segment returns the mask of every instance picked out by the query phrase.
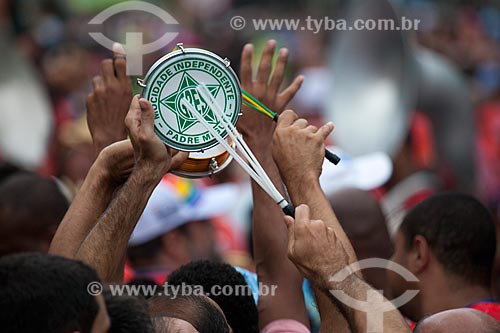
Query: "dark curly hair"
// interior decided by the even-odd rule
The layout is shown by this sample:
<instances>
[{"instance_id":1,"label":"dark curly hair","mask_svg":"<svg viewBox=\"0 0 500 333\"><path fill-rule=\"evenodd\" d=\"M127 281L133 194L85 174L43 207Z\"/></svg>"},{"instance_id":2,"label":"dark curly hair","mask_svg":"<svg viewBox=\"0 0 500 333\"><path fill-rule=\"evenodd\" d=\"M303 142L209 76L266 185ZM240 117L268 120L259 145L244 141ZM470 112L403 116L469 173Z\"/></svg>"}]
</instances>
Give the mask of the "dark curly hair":
<instances>
[{"instance_id":1,"label":"dark curly hair","mask_svg":"<svg viewBox=\"0 0 500 333\"><path fill-rule=\"evenodd\" d=\"M181 267L169 276L167 283L171 285L179 286L183 283L187 285L198 286L202 286L205 292L209 292L208 296L220 306L224 313L234 333L254 333L259 332L258 325L258 314L257 307L251 293L233 293L230 295L212 295L211 291L213 286L223 287L227 285L237 288L246 287L249 289L244 277L233 267L227 264L203 260L189 263Z\"/></svg>"},{"instance_id":2,"label":"dark curly hair","mask_svg":"<svg viewBox=\"0 0 500 333\"><path fill-rule=\"evenodd\" d=\"M11 255L0 258L0 318L2 332L43 332L60 333L78 331L84 333L90 333L100 307L95 296L91 295L87 290L89 283L101 282L95 270L83 263L65 258L41 253Z\"/></svg>"},{"instance_id":3,"label":"dark curly hair","mask_svg":"<svg viewBox=\"0 0 500 333\"><path fill-rule=\"evenodd\" d=\"M143 298L126 295L120 295L114 296L110 289L106 289L103 294L105 301L108 314L111 322L111 326L108 333L134 333L138 332L145 333L154 333L153 325L149 315L146 303Z\"/></svg>"}]
</instances>

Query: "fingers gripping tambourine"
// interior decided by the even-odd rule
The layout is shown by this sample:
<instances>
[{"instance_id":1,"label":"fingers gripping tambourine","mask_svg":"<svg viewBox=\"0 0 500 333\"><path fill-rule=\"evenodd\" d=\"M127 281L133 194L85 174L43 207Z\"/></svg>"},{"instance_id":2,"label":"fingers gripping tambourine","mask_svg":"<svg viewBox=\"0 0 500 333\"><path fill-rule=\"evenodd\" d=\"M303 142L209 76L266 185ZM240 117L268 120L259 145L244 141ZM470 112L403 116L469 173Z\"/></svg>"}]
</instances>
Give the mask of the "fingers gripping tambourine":
<instances>
[{"instance_id":1,"label":"fingers gripping tambourine","mask_svg":"<svg viewBox=\"0 0 500 333\"><path fill-rule=\"evenodd\" d=\"M178 43L178 49L164 56L153 65L143 80L137 80L143 88L142 96L150 101L154 108L155 120L155 132L166 145L190 153L187 161L180 168L171 172L178 175L192 178L210 176L223 170L233 159L282 207L286 214L293 215L293 209L275 187L235 127L243 103L276 120L277 116L258 101L252 98L248 93L242 92L238 78L230 66L230 62L209 51L195 48L185 48Z\"/></svg>"}]
</instances>

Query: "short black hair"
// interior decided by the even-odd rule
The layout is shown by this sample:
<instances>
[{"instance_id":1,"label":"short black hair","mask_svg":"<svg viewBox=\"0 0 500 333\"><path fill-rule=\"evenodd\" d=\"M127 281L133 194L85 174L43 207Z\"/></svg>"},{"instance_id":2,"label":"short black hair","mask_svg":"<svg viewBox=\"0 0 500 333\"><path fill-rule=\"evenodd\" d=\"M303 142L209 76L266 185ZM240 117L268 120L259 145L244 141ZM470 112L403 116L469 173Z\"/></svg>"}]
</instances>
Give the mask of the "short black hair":
<instances>
[{"instance_id":1,"label":"short black hair","mask_svg":"<svg viewBox=\"0 0 500 333\"><path fill-rule=\"evenodd\" d=\"M227 264L203 260L189 263L182 266L168 277L167 284L180 286L183 283L187 285L198 285L202 286L204 291L209 292L213 286L222 286L229 285L234 287L247 286L245 279L235 268ZM251 294L243 295L236 295L235 293L229 296L222 295L216 296L211 294L207 295L220 306L224 313L230 326L232 327L234 333L252 333L259 332L258 325L258 314L257 307Z\"/></svg>"},{"instance_id":2,"label":"short black hair","mask_svg":"<svg viewBox=\"0 0 500 333\"><path fill-rule=\"evenodd\" d=\"M222 313L204 296L189 295L191 296L178 296L174 298L166 296L154 296L148 300L149 312L154 322L157 317L164 317L181 319L190 323L197 331L205 333L229 333L229 329Z\"/></svg>"},{"instance_id":3,"label":"short black hair","mask_svg":"<svg viewBox=\"0 0 500 333\"><path fill-rule=\"evenodd\" d=\"M0 162L0 183L7 179L11 176L17 173L26 173L28 172L15 165L9 162Z\"/></svg>"},{"instance_id":4,"label":"short black hair","mask_svg":"<svg viewBox=\"0 0 500 333\"><path fill-rule=\"evenodd\" d=\"M446 193L430 197L414 207L403 220L400 230L405 238L407 249L411 248L415 236L420 235L426 239L432 251L447 272L459 277L465 282L490 288L492 268L496 249L496 227L492 216L485 206L472 196L463 194L451 193Z\"/></svg>"},{"instance_id":5,"label":"short black hair","mask_svg":"<svg viewBox=\"0 0 500 333\"><path fill-rule=\"evenodd\" d=\"M20 172L9 177L0 184L0 256L15 253L41 251L40 242L50 243L54 233L69 207L69 203L54 180L40 176L34 173Z\"/></svg>"},{"instance_id":6,"label":"short black hair","mask_svg":"<svg viewBox=\"0 0 500 333\"><path fill-rule=\"evenodd\" d=\"M107 310L111 323L108 333L134 333L138 332L145 333L154 333L153 326L147 310L147 306L145 300L141 298L132 296L124 295L113 296L109 289L105 291L104 296Z\"/></svg>"},{"instance_id":7,"label":"short black hair","mask_svg":"<svg viewBox=\"0 0 500 333\"><path fill-rule=\"evenodd\" d=\"M46 254L36 253L38 254L18 254L6 256L0 259L0 321L3 332L21 332L25 333L38 332L65 333L75 331L90 333L99 309L96 297L88 293L87 286L92 282L99 282L98 275L93 269L81 262Z\"/></svg>"}]
</instances>

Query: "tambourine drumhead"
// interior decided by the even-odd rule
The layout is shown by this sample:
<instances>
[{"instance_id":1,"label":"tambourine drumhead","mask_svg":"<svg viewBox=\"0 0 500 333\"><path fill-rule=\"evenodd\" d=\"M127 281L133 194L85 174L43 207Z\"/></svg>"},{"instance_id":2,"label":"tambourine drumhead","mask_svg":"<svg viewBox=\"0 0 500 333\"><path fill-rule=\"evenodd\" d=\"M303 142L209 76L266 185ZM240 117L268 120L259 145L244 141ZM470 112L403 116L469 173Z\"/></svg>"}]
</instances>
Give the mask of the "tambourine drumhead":
<instances>
[{"instance_id":1,"label":"tambourine drumhead","mask_svg":"<svg viewBox=\"0 0 500 333\"><path fill-rule=\"evenodd\" d=\"M205 50L193 48L187 48L172 52L158 60L151 68L144 79L145 87L141 95L152 103L155 114L155 131L162 141L169 146L186 152L202 152L217 145L217 141L201 123L181 104L181 100L185 99L225 138L227 134L210 107L209 101L205 101L196 88L199 84L204 84L232 123L235 125L241 108L241 93L239 81L233 70L229 67L229 63L213 53Z\"/></svg>"}]
</instances>

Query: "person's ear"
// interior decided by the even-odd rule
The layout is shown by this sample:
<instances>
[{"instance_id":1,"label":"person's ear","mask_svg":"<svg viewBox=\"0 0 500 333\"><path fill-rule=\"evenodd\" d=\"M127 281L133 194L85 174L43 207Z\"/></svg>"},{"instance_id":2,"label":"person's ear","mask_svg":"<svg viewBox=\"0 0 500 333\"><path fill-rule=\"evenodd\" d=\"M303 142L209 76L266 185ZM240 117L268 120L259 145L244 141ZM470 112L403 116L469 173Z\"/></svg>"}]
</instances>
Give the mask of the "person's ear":
<instances>
[{"instance_id":1,"label":"person's ear","mask_svg":"<svg viewBox=\"0 0 500 333\"><path fill-rule=\"evenodd\" d=\"M429 245L426 239L420 235L416 235L413 240L411 248L409 252L408 259L408 267L411 272L415 274L419 274L426 269L429 263L430 255L430 250Z\"/></svg>"}]
</instances>

